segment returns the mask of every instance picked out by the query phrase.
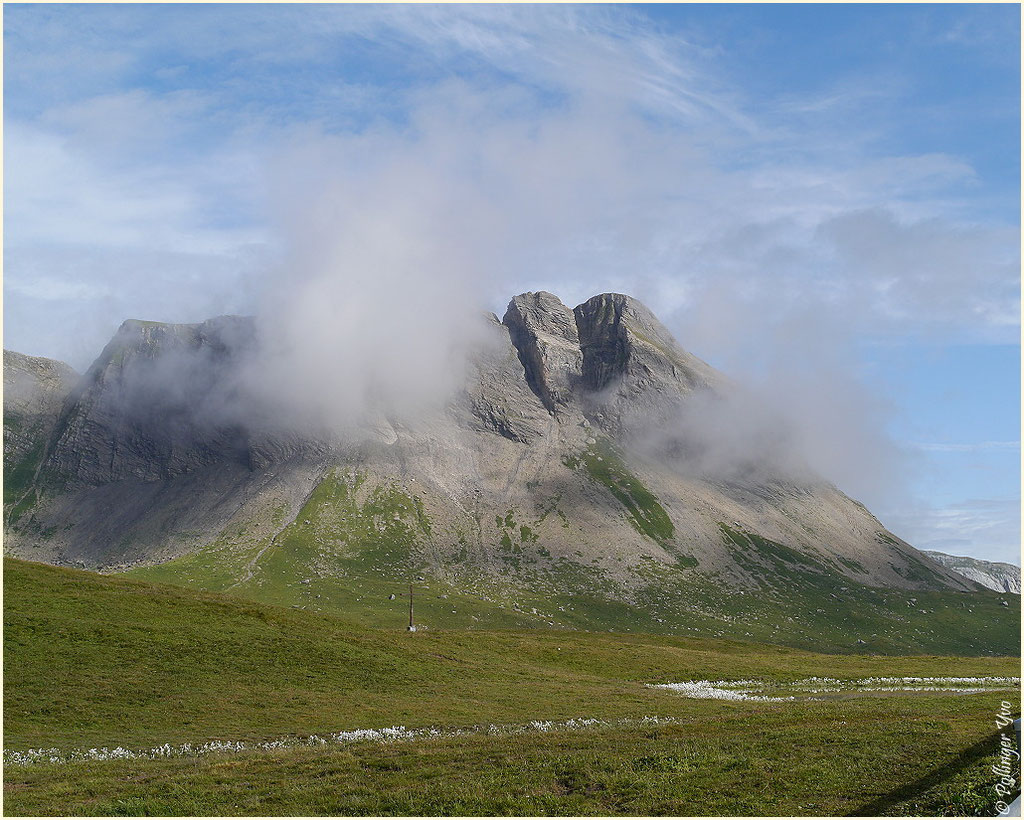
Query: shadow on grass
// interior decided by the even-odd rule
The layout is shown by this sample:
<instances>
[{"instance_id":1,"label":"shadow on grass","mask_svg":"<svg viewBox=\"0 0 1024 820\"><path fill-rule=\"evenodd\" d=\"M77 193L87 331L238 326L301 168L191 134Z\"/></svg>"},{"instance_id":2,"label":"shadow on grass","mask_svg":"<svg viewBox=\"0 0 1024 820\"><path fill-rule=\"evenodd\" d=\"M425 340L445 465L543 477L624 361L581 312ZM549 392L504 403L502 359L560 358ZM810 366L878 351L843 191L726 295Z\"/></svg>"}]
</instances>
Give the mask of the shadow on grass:
<instances>
[{"instance_id":1,"label":"shadow on grass","mask_svg":"<svg viewBox=\"0 0 1024 820\"><path fill-rule=\"evenodd\" d=\"M963 751L949 762L915 781L900 787L865 804L851 811L848 816L879 816L901 803L923 795L931 789L956 775L971 766L978 760L999 748L1001 732L996 731Z\"/></svg>"}]
</instances>

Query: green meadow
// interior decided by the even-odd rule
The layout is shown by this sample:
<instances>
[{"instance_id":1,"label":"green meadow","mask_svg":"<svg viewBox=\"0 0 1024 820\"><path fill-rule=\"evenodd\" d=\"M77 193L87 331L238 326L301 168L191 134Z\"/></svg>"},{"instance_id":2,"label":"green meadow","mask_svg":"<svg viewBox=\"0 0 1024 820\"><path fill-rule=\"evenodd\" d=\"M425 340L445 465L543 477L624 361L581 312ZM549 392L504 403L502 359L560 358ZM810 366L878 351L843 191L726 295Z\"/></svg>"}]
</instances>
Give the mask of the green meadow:
<instances>
[{"instance_id":1,"label":"green meadow","mask_svg":"<svg viewBox=\"0 0 1024 820\"><path fill-rule=\"evenodd\" d=\"M882 676L953 677L1019 675L1019 658L820 654L796 648L731 640L557 629L436 629L405 633L400 598L391 625L374 627L341 615L265 604L225 595L4 559L4 750L122 748L140 752L165 744L269 741L380 727L437 728L440 736L380 743L376 740L138 760L97 760L5 766L4 811L10 815L383 814L899 814L990 813L996 799L990 769L998 743L994 717L1004 699L1019 713L1019 689L968 694L943 692L849 693L776 702L695 699L644 685L676 681L754 679L780 685L812 676L851 679ZM575 728L529 729L530 722L586 718L602 722ZM497 735L481 728L491 724L518 729Z\"/></svg>"}]
</instances>

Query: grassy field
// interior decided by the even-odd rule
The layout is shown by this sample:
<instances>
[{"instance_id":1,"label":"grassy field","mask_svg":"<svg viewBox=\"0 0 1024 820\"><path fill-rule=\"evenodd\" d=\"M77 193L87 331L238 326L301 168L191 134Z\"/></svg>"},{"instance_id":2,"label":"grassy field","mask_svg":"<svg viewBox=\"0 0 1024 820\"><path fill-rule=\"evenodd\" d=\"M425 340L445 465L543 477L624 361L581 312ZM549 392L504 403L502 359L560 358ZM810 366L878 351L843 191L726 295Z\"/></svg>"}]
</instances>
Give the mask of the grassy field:
<instances>
[{"instance_id":1,"label":"grassy field","mask_svg":"<svg viewBox=\"0 0 1024 820\"><path fill-rule=\"evenodd\" d=\"M608 815L823 815L903 813L908 808L901 789L934 773L944 779L959 776L959 750L983 741L989 730L971 713L993 706L988 695L976 702L948 697L889 703L801 704L769 709L763 704L702 704L691 709L683 724L645 729L605 729L544 733L507 738L479 737L385 744L365 743L342 749L304 749L145 762L114 761L14 768L6 774L5 810L9 814L68 814L257 815L357 814L362 815ZM924 793L920 808L930 816L946 807ZM991 814L995 795L990 786L981 794L993 796L977 808Z\"/></svg>"},{"instance_id":2,"label":"grassy field","mask_svg":"<svg viewBox=\"0 0 1024 820\"><path fill-rule=\"evenodd\" d=\"M822 655L785 647L679 637L552 630L435 630L410 634L395 628L375 629L333 615L265 605L226 596L4 559L4 749L118 747L141 751L165 744L266 740L386 726L454 728L576 718L603 718L605 725L497 735L477 732L460 736L144 760L109 760L4 767L6 814L726 814L941 813L949 807L987 809L995 799L983 767L996 746L994 716L1003 698L1019 706L1019 691L958 694L928 692L864 695L784 702L696 700L643 684L702 679L756 679L783 684L813 675L852 679L874 676L999 676L1020 674L1018 658ZM643 724L643 716L657 716L670 722Z\"/></svg>"}]
</instances>

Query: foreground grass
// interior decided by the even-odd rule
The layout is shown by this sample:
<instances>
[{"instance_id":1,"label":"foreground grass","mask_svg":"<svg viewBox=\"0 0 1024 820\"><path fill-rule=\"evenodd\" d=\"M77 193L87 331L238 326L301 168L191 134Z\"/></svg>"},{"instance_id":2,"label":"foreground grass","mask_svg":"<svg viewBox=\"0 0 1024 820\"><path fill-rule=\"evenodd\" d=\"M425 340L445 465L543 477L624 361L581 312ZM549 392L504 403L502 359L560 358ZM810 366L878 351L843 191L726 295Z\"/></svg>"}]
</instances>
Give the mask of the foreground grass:
<instances>
[{"instance_id":1,"label":"foreground grass","mask_svg":"<svg viewBox=\"0 0 1024 820\"><path fill-rule=\"evenodd\" d=\"M950 765L902 787L882 800L864 807L869 810L877 808L880 813L892 816L965 816L994 817L1000 812L999 801L1011 802L997 794L996 788L999 778L992 770L1001 763L998 752L983 754L983 749L998 749L998 740L987 738L974 747L968 747L967 754L961 753L960 765Z\"/></svg>"},{"instance_id":2,"label":"foreground grass","mask_svg":"<svg viewBox=\"0 0 1024 820\"><path fill-rule=\"evenodd\" d=\"M691 679L756 678L783 682L808 677L1019 675L1017 658L825 656L795 649L731 641L562 631L438 631L415 633L370 628L325 614L262 605L225 596L4 559L4 748L123 746L140 750L166 743L269 739L391 725L452 727L585 717L604 718L674 717L674 725L618 727L498 737L484 736L150 761L120 761L5 767L6 814L847 814L869 805L871 815L935 798L937 786L959 776L971 790L985 789L962 753L988 741L998 704L1012 693L903 695L773 703L692 700L642 684Z\"/></svg>"},{"instance_id":3,"label":"foreground grass","mask_svg":"<svg viewBox=\"0 0 1024 820\"><path fill-rule=\"evenodd\" d=\"M295 815L300 814L408 815L731 815L821 815L903 813L905 785L935 772L944 780L959 775L959 751L984 740L991 728L977 714L995 709L999 700L991 696L945 696L785 704L687 702L681 724L643 728L610 728L501 737L480 736L388 744L364 743L342 749L292 750L164 761L87 763L10 768L6 774L4 809L9 814Z\"/></svg>"},{"instance_id":4,"label":"foreground grass","mask_svg":"<svg viewBox=\"0 0 1024 820\"><path fill-rule=\"evenodd\" d=\"M641 683L704 678L762 678L784 681L811 675L854 677L877 675L1014 675L1019 662L1005 658L825 656L782 647L660 636L614 635L573 632L407 632L369 629L328 615L260 605L229 597L4 559L4 744L11 749L129 744L144 746L216 739L254 740L376 726L465 725L579 717L611 718L678 714L681 700L676 694L645 688Z\"/></svg>"}]
</instances>

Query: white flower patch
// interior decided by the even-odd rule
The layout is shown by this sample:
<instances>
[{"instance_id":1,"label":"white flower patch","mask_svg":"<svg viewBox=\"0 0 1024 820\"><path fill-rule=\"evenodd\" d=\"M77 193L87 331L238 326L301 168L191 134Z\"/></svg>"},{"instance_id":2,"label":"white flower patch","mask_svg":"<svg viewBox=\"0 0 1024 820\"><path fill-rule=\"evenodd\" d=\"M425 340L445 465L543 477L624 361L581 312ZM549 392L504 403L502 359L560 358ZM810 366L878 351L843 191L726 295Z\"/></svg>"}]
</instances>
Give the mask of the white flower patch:
<instances>
[{"instance_id":1,"label":"white flower patch","mask_svg":"<svg viewBox=\"0 0 1024 820\"><path fill-rule=\"evenodd\" d=\"M768 691L785 691L805 695L811 695L846 692L857 693L880 692L943 692L968 694L1000 690L1020 686L1020 677L874 677L844 680L835 678L815 676L788 683L774 683L755 680L721 681L690 681L662 684L646 684L652 688L670 689L692 698L721 700L775 702L797 700L796 695L766 695Z\"/></svg>"},{"instance_id":2,"label":"white flower patch","mask_svg":"<svg viewBox=\"0 0 1024 820\"><path fill-rule=\"evenodd\" d=\"M638 720L627 718L610 721L593 718L572 718L561 721L536 720L525 724L482 725L465 728L436 728L408 729L402 726L341 731L324 737L313 735L299 738L291 737L259 742L217 740L197 745L186 743L178 745L165 744L148 750L132 751L121 746L96 748L85 750L31 749L24 751L4 750L3 764L16 766L40 763L70 763L80 761L134 760L150 760L183 757L197 757L214 753L220 754L306 747L319 747L364 742L382 743L415 741L436 738L452 738L470 735L510 735L534 732L575 731L597 727L602 728L636 726L662 725L676 722L672 717L646 716Z\"/></svg>"},{"instance_id":3,"label":"white flower patch","mask_svg":"<svg viewBox=\"0 0 1024 820\"><path fill-rule=\"evenodd\" d=\"M810 693L823 693L848 691L859 692L939 691L957 693L976 693L1020 686L1020 678L995 676L983 677L906 677L871 677L859 679L843 680L826 677L812 677L793 682L787 686Z\"/></svg>"},{"instance_id":4,"label":"white flower patch","mask_svg":"<svg viewBox=\"0 0 1024 820\"><path fill-rule=\"evenodd\" d=\"M647 684L652 688L668 689L679 692L685 696L700 699L713 699L720 700L774 702L795 700L795 696L768 696L753 693L765 689L765 685L755 681L739 681L735 682L702 680L686 682L662 684Z\"/></svg>"}]
</instances>

